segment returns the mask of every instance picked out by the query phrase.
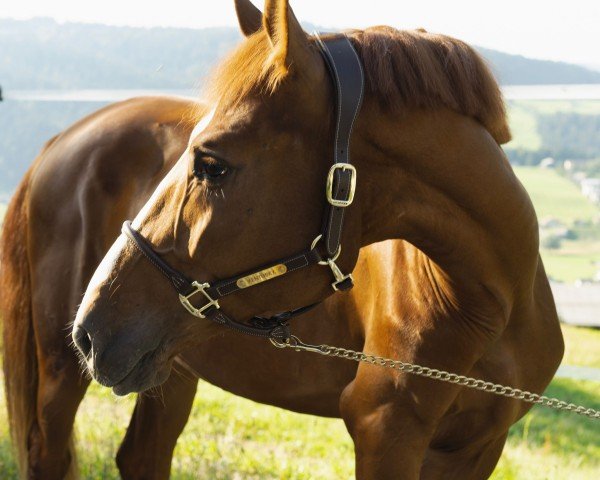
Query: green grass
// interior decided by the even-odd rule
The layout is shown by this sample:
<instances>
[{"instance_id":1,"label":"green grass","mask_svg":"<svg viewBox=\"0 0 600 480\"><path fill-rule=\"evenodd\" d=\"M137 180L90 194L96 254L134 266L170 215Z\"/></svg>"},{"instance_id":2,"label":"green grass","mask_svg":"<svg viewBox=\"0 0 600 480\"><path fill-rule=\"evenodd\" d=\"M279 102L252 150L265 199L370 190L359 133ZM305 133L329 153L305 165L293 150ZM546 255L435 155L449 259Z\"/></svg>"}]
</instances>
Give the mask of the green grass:
<instances>
[{"instance_id":1,"label":"green grass","mask_svg":"<svg viewBox=\"0 0 600 480\"><path fill-rule=\"evenodd\" d=\"M507 447L492 478L496 480L529 479L590 479L597 479L600 471L600 430L598 422L574 415L534 406L532 411L511 428ZM600 384L593 382L576 381L565 379L558 379L552 382L546 393L548 396L561 398L577 404L582 404L596 409L600 408Z\"/></svg>"},{"instance_id":2,"label":"green grass","mask_svg":"<svg viewBox=\"0 0 600 480\"><path fill-rule=\"evenodd\" d=\"M535 112L518 102L510 102L508 105L508 117L513 139L506 145L506 148L519 148L527 150L538 150L542 145L542 139L538 132L537 125L537 117Z\"/></svg>"},{"instance_id":3,"label":"green grass","mask_svg":"<svg viewBox=\"0 0 600 480\"><path fill-rule=\"evenodd\" d=\"M213 479L352 479L354 472L352 443L341 420L325 419L293 413L261 405L233 396L202 382L195 401L192 415L175 451L172 473L174 479L208 478ZM600 466L600 431L586 419L535 407L533 411L512 428L506 449L492 478L497 479L593 479ZM81 476L85 479L119 479L118 472L113 460L120 441L123 437L133 404L133 398L117 399L109 391L93 384L83 402L77 422L78 451ZM600 386L596 383L560 379L553 382L548 394L600 409ZM5 422L1 421L0 430L0 470L5 480L16 479L15 468L10 456Z\"/></svg>"},{"instance_id":4,"label":"green grass","mask_svg":"<svg viewBox=\"0 0 600 480\"><path fill-rule=\"evenodd\" d=\"M593 221L600 216L600 208L592 203L581 194L579 188L573 183L553 170L534 167L513 167L516 174L527 190L535 207L538 218L554 217L570 228L578 228L573 226L576 220ZM587 229L586 234L590 239L583 241L565 241L559 250L542 249L541 252L548 275L554 279L566 282L573 282L578 279L592 279L599 268L595 265L600 261L600 227L592 226Z\"/></svg>"},{"instance_id":5,"label":"green grass","mask_svg":"<svg viewBox=\"0 0 600 480\"><path fill-rule=\"evenodd\" d=\"M575 184L552 169L543 169L536 167L514 167L515 173L527 190L534 204L538 218L542 219L549 216L554 217L569 225L575 220L592 220L600 216L600 209L585 198Z\"/></svg>"},{"instance_id":6,"label":"green grass","mask_svg":"<svg viewBox=\"0 0 600 480\"><path fill-rule=\"evenodd\" d=\"M587 419L534 406L532 411L511 428L507 445L493 477L497 480L544 479L558 480L567 479L596 479L600 470L600 427ZM600 330L561 325L565 342L564 364L600 368ZM598 409L600 407L600 384L596 382L576 381L565 379L555 379L545 394Z\"/></svg>"},{"instance_id":7,"label":"green grass","mask_svg":"<svg viewBox=\"0 0 600 480\"><path fill-rule=\"evenodd\" d=\"M599 268L596 264L600 261L600 255L597 253L582 254L572 253L564 253L560 251L548 250L541 250L542 257L547 274L553 279L568 283L573 283L580 279L593 279Z\"/></svg>"},{"instance_id":8,"label":"green grass","mask_svg":"<svg viewBox=\"0 0 600 480\"><path fill-rule=\"evenodd\" d=\"M341 420L327 419L293 413L259 404L234 396L201 381L190 420L178 442L173 463L172 478L189 480L198 478L223 479L352 479L354 474L353 446ZM492 478L496 480L547 479L596 480L600 471L600 429L597 424L576 415L535 408L511 429L504 453ZM90 388L81 406L76 423L80 472L83 479L119 479L114 457L125 430L133 407L134 397L120 398L94 383ZM564 363L600 368L600 331L563 326L567 347ZM600 383L558 379L552 382L546 394L600 409ZM4 480L16 480L16 471L10 452L2 392L0 390L0 477Z\"/></svg>"},{"instance_id":9,"label":"green grass","mask_svg":"<svg viewBox=\"0 0 600 480\"><path fill-rule=\"evenodd\" d=\"M587 328L575 327L563 324L561 327L565 342L565 354L563 360L564 365L576 365L600 369L600 330Z\"/></svg>"}]
</instances>

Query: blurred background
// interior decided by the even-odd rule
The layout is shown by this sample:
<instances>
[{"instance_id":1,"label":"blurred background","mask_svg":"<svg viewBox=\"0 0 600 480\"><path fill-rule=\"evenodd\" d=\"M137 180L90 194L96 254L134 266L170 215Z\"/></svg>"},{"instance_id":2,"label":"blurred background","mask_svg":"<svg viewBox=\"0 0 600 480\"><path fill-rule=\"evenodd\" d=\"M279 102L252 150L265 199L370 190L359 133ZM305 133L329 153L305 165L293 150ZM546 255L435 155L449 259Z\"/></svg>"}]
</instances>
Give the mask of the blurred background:
<instances>
[{"instance_id":1,"label":"blurred background","mask_svg":"<svg viewBox=\"0 0 600 480\"><path fill-rule=\"evenodd\" d=\"M329 30L385 24L400 28L418 28L455 36L474 45L488 61L501 84L507 104L514 139L503 148L533 200L539 217L541 249L563 323L567 344L565 362L551 388L553 394L598 407L600 389L600 299L600 49L600 3L586 0L473 2L467 0L404 2L387 0L353 1L297 0L292 6L307 30ZM23 0L2 5L0 16L0 222L13 190L45 141L76 120L110 102L145 93L170 93L199 96L202 82L213 65L240 40L232 1L181 1L140 5L118 1ZM202 385L194 416L179 443L174 464L174 478L348 478L353 472L352 447L342 423L293 414L235 398L207 385ZM512 429L509 444L494 477L498 479L521 478L600 478L600 430L581 420L535 410ZM89 447L80 453L84 478L117 478L113 458L133 405L131 399L117 400L107 391L93 387L82 407L78 428L79 438ZM2 479L15 475L2 408L0 412L0 471Z\"/></svg>"}]
</instances>

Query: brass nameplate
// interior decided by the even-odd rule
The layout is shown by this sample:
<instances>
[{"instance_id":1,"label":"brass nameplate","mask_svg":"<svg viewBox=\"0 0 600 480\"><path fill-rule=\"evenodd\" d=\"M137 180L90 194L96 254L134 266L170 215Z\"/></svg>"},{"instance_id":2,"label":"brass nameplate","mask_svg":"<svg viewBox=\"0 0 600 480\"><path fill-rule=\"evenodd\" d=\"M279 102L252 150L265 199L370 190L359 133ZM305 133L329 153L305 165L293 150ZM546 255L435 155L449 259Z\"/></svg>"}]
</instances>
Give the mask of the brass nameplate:
<instances>
[{"instance_id":1,"label":"brass nameplate","mask_svg":"<svg viewBox=\"0 0 600 480\"><path fill-rule=\"evenodd\" d=\"M263 282L284 274L287 272L287 267L283 264L279 264L274 266L238 279L236 283L239 288L243 289Z\"/></svg>"}]
</instances>

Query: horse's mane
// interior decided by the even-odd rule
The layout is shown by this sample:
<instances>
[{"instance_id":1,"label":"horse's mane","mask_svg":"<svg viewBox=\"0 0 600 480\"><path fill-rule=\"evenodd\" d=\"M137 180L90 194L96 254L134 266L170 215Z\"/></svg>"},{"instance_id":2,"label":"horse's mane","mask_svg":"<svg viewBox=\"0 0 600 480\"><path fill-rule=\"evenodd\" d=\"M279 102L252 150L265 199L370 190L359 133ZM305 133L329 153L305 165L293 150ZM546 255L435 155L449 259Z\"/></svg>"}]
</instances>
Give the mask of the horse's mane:
<instances>
[{"instance_id":1,"label":"horse's mane","mask_svg":"<svg viewBox=\"0 0 600 480\"><path fill-rule=\"evenodd\" d=\"M386 26L346 32L361 58L365 71L367 92L379 100L382 106L396 112L402 112L411 109L430 109L447 108L475 119L487 129L497 142L501 144L511 140L504 103L498 84L485 62L475 50L462 41L443 35L429 33L423 30L402 31ZM272 50L270 42L265 33L261 31L248 38L219 66L209 85L208 93L211 99L234 103L256 89L273 92L287 75L287 69L277 68L271 58Z\"/></svg>"}]
</instances>

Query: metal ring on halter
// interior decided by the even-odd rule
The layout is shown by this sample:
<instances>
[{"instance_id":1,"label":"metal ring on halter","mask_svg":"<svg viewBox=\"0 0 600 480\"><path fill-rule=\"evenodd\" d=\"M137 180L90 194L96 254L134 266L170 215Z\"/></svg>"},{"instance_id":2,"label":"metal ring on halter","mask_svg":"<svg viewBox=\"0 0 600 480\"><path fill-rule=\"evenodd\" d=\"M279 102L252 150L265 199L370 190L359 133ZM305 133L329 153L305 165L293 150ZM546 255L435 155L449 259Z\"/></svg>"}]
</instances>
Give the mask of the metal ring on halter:
<instances>
[{"instance_id":1,"label":"metal ring on halter","mask_svg":"<svg viewBox=\"0 0 600 480\"><path fill-rule=\"evenodd\" d=\"M341 253L341 246L340 244L333 258L327 260L323 260L318 262L319 265L329 265L329 261L335 262ZM310 248L312 250L314 250L317 244L322 238L322 234L319 234L313 241Z\"/></svg>"}]
</instances>

